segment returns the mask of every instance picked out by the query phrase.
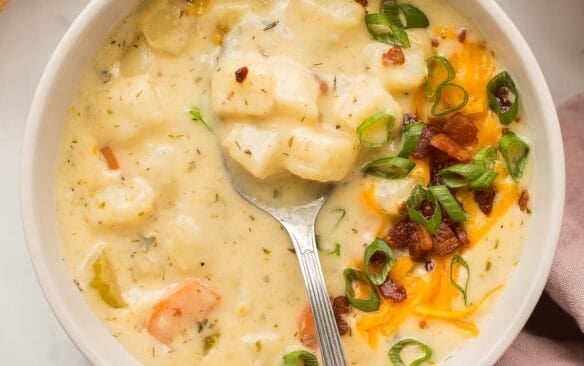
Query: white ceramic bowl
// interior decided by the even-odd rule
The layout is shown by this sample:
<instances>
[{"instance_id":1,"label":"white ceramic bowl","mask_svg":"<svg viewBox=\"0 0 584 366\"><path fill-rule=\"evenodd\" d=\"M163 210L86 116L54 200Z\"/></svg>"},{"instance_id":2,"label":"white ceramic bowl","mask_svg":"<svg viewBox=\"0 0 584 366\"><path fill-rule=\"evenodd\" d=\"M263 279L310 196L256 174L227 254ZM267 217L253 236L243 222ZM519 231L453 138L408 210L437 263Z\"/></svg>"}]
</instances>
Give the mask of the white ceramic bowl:
<instances>
[{"instance_id":1,"label":"white ceramic bowl","mask_svg":"<svg viewBox=\"0 0 584 366\"><path fill-rule=\"evenodd\" d=\"M32 104L26 131L23 151L21 185L21 195L23 219L30 255L39 281L49 303L57 317L73 341L91 362L98 365L133 365L138 363L109 332L85 302L74 284L71 276L63 262L60 249L55 210L55 189L57 158L65 112L77 88L81 77L110 30L138 4L140 0L93 0L77 19L61 41L43 75ZM518 83L521 89L525 116L531 130L532 159L536 162L534 177L536 190L532 198L533 213L527 238L519 265L495 305L492 313L482 325L480 336L467 342L464 347L444 364L451 365L486 365L495 363L522 328L541 294L549 272L559 236L564 200L565 180L563 146L555 108L544 77L530 49L512 22L493 0L451 0L458 9L476 22Z\"/></svg>"}]
</instances>

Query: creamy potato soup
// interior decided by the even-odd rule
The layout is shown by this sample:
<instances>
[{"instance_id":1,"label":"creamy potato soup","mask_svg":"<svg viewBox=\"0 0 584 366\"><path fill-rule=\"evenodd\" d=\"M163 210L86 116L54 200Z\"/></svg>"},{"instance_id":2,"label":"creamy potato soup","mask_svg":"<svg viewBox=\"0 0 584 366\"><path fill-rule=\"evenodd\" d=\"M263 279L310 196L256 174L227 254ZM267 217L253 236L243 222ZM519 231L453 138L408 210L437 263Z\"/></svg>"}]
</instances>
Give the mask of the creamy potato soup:
<instances>
[{"instance_id":1,"label":"creamy potato soup","mask_svg":"<svg viewBox=\"0 0 584 366\"><path fill-rule=\"evenodd\" d=\"M311 365L320 360L315 328L296 258L287 233L275 220L241 198L232 187L224 167L223 155L248 174L268 198L283 204L310 185L328 183L334 188L317 221L317 244L339 331L350 365L438 364L480 333L481 324L519 260L529 214L530 167L527 122L521 116L519 87L478 29L446 1L262 0L154 0L142 2L107 38L86 73L66 115L57 180L57 207L64 259L82 295L111 332L143 365Z\"/></svg>"}]
</instances>

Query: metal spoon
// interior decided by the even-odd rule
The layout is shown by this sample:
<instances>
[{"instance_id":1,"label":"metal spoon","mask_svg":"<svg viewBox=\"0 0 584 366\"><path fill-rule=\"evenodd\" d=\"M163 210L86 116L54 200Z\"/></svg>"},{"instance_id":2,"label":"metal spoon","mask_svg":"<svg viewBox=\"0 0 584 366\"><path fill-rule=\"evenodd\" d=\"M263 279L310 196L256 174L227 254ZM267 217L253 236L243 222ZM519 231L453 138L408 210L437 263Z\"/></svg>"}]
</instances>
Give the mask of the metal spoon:
<instances>
[{"instance_id":1,"label":"metal spoon","mask_svg":"<svg viewBox=\"0 0 584 366\"><path fill-rule=\"evenodd\" d=\"M315 236L315 224L318 213L328 198L330 187L305 181L298 178L288 178L285 183L271 182L263 182L253 178L240 167L226 158L225 164L228 175L235 190L245 199L278 220L288 233L293 244L300 266L313 315L314 315L322 359L325 366L347 366L331 303L327 291L321 266L318 255ZM294 197L283 203L275 197L292 190L303 192L302 197Z\"/></svg>"}]
</instances>

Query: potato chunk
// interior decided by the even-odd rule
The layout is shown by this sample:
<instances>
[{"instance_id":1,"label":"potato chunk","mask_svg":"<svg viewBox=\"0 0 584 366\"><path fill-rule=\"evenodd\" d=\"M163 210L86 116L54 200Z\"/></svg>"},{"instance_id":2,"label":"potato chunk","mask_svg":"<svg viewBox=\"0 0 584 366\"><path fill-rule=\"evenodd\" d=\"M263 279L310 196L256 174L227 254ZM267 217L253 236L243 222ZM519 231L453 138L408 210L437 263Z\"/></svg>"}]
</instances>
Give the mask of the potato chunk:
<instances>
[{"instance_id":1,"label":"potato chunk","mask_svg":"<svg viewBox=\"0 0 584 366\"><path fill-rule=\"evenodd\" d=\"M325 182L330 181L337 181L343 179L352 167L357 156L358 150L355 144L354 138L342 132L332 131L321 131L313 128L299 127L292 130L289 155L286 161L286 166L290 172L302 178L312 180Z\"/></svg>"},{"instance_id":2,"label":"potato chunk","mask_svg":"<svg viewBox=\"0 0 584 366\"><path fill-rule=\"evenodd\" d=\"M290 117L303 123L316 123L319 115L319 111L316 103L319 91L319 87L316 80L309 70L296 63L292 62L286 57L271 57L270 62L274 71L276 82L276 100L279 117Z\"/></svg>"},{"instance_id":3,"label":"potato chunk","mask_svg":"<svg viewBox=\"0 0 584 366\"><path fill-rule=\"evenodd\" d=\"M394 116L396 121L400 121L402 115L400 106L388 92L386 91L378 80L362 76L360 76L349 82L349 86L340 91L338 100L336 101L334 111L336 119L342 124L352 131L366 118L375 114L385 112Z\"/></svg>"},{"instance_id":4,"label":"potato chunk","mask_svg":"<svg viewBox=\"0 0 584 366\"><path fill-rule=\"evenodd\" d=\"M319 22L329 23L327 25L343 29L353 27L361 24L365 12L363 7L353 0L300 0L302 8L307 14L308 16L317 17Z\"/></svg>"},{"instance_id":5,"label":"potato chunk","mask_svg":"<svg viewBox=\"0 0 584 366\"><path fill-rule=\"evenodd\" d=\"M101 129L102 139L118 141L126 141L139 135L164 123L164 118L157 94L146 75L126 78L121 78L113 82L104 91L99 98L96 123Z\"/></svg>"},{"instance_id":6,"label":"potato chunk","mask_svg":"<svg viewBox=\"0 0 584 366\"><path fill-rule=\"evenodd\" d=\"M144 19L142 30L145 37L149 44L154 48L176 55L184 50L188 41L188 34L179 21L178 14L174 13L170 6L160 6Z\"/></svg>"},{"instance_id":7,"label":"potato chunk","mask_svg":"<svg viewBox=\"0 0 584 366\"><path fill-rule=\"evenodd\" d=\"M221 60L216 72L212 75L212 105L215 112L222 117L254 117L263 118L272 112L275 102L276 81L272 71L265 61L261 56L251 53L243 53L235 52L227 55ZM236 71L247 67L247 76L242 80L238 81L236 77Z\"/></svg>"},{"instance_id":8,"label":"potato chunk","mask_svg":"<svg viewBox=\"0 0 584 366\"><path fill-rule=\"evenodd\" d=\"M375 199L376 205L392 216L399 216L400 206L406 201L416 184L414 180L410 178L403 178L405 179L391 180L379 180L375 187Z\"/></svg>"},{"instance_id":9,"label":"potato chunk","mask_svg":"<svg viewBox=\"0 0 584 366\"><path fill-rule=\"evenodd\" d=\"M256 177L263 178L280 173L283 169L283 154L281 137L280 132L257 128L253 125L239 124L235 124L223 142L223 145L231 157Z\"/></svg>"},{"instance_id":10,"label":"potato chunk","mask_svg":"<svg viewBox=\"0 0 584 366\"><path fill-rule=\"evenodd\" d=\"M151 187L144 179L136 177L136 178L125 180L115 184L110 184L105 186L96 192L91 198L86 208L86 216L89 222L94 225L105 225L110 226L137 222L148 216L148 214L152 211L154 203L154 193Z\"/></svg>"}]
</instances>

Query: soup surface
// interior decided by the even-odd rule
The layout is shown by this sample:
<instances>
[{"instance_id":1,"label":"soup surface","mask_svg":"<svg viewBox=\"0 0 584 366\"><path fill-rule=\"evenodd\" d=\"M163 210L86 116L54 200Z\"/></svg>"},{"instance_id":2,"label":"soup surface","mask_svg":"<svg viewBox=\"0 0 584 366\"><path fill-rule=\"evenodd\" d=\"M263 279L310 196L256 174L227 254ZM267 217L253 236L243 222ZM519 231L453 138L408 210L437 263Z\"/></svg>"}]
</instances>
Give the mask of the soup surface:
<instances>
[{"instance_id":1,"label":"soup surface","mask_svg":"<svg viewBox=\"0 0 584 366\"><path fill-rule=\"evenodd\" d=\"M274 220L244 200L232 189L221 158L225 155L271 190L263 193L282 204L305 191L306 181L333 183L335 188L317 220L319 253L349 365L392 365L400 356L406 364L427 354L425 363L439 363L480 332L480 324L518 262L529 216L530 167L525 122L518 117L520 98L515 85L479 30L445 1L415 0L410 2L334 0L155 0L144 2L110 34L87 71L66 115L57 180L57 207L64 259L81 293L114 336L142 363L149 365L280 365L292 351L302 350L319 357L314 328L296 258L286 231ZM274 182L289 184L287 189L272 188Z\"/></svg>"}]
</instances>

